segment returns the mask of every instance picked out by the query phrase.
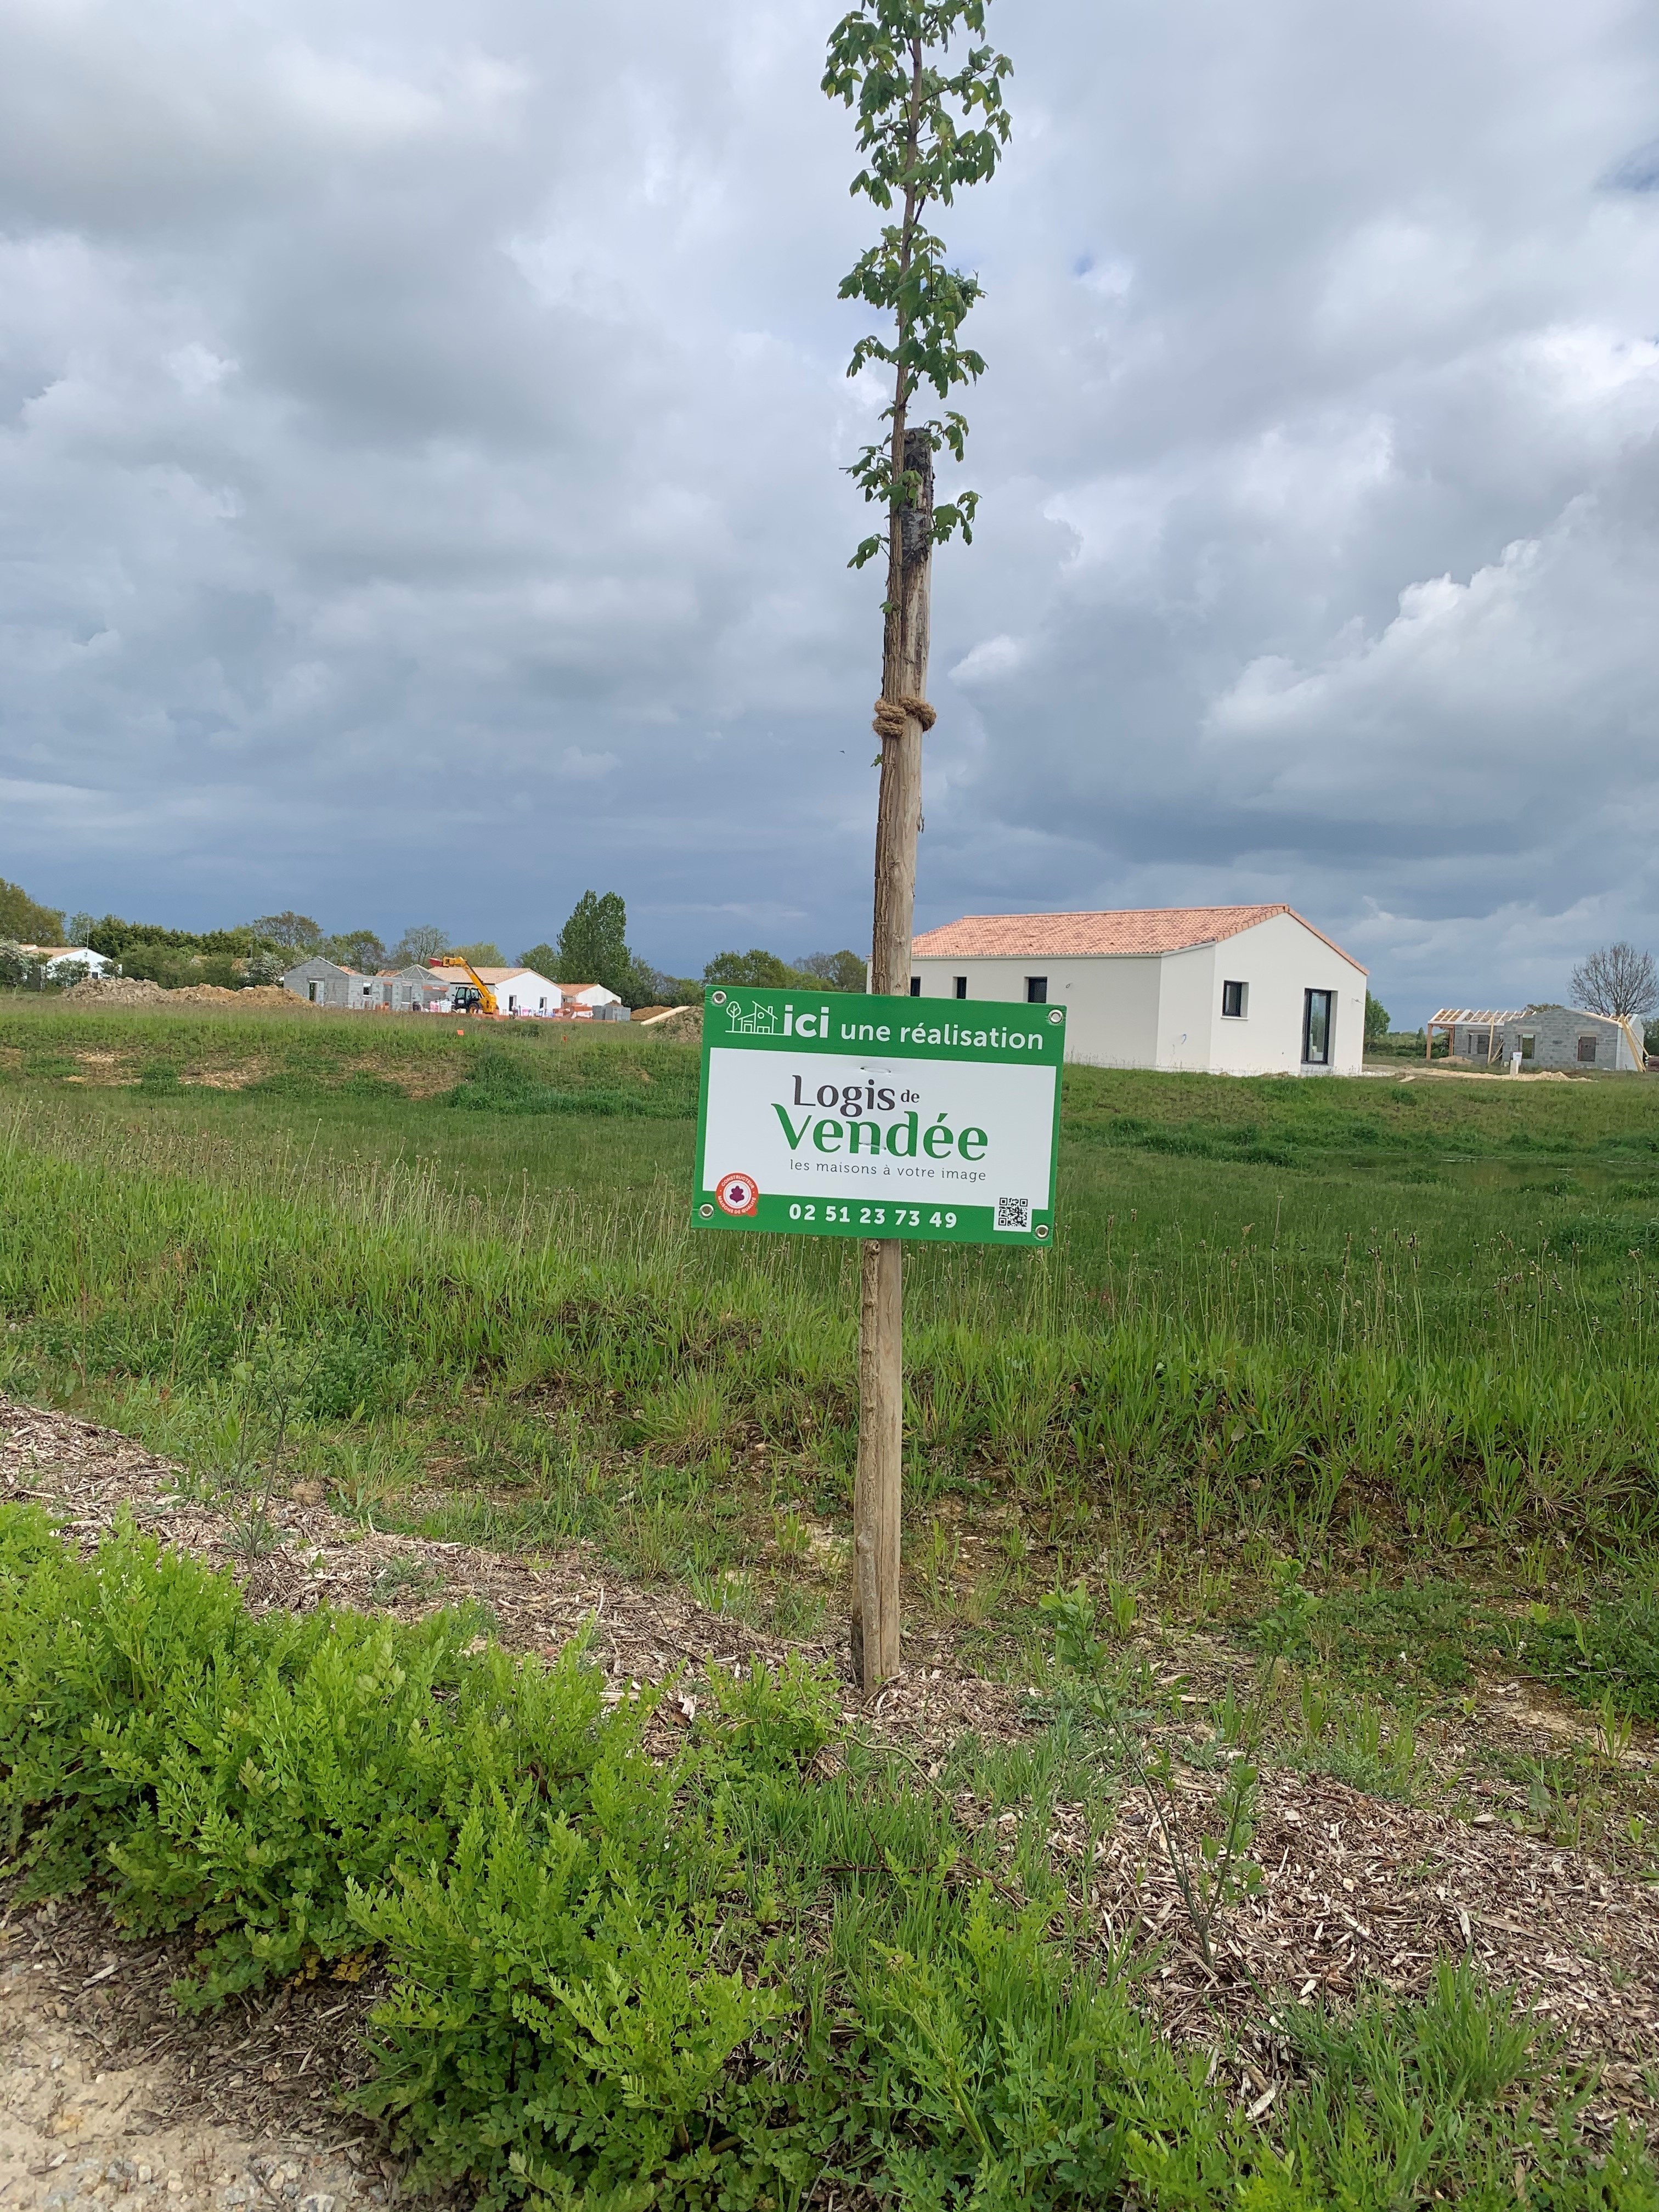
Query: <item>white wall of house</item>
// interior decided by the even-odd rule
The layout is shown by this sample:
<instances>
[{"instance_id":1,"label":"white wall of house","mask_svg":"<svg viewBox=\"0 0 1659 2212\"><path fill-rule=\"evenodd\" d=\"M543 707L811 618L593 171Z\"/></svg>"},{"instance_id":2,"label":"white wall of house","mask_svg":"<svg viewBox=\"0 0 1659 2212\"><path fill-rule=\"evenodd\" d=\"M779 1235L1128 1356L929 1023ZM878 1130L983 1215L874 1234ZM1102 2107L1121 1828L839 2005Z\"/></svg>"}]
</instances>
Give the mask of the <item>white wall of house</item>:
<instances>
[{"instance_id":1,"label":"white wall of house","mask_svg":"<svg viewBox=\"0 0 1659 2212\"><path fill-rule=\"evenodd\" d=\"M602 1006L621 1004L620 996L602 985L591 984L577 987L563 986L564 1002L568 1011L580 1007L591 1010Z\"/></svg>"},{"instance_id":2,"label":"white wall of house","mask_svg":"<svg viewBox=\"0 0 1659 2212\"><path fill-rule=\"evenodd\" d=\"M500 1008L504 1012L520 1017L550 1018L559 1013L562 1000L559 985L538 972L520 968L504 971L499 983L491 979Z\"/></svg>"},{"instance_id":3,"label":"white wall of house","mask_svg":"<svg viewBox=\"0 0 1659 2212\"><path fill-rule=\"evenodd\" d=\"M71 967L79 966L88 973L100 975L111 971L116 963L106 957L88 948L55 948L24 946L22 950L42 958L47 972L54 975Z\"/></svg>"},{"instance_id":4,"label":"white wall of house","mask_svg":"<svg viewBox=\"0 0 1659 2212\"><path fill-rule=\"evenodd\" d=\"M1091 1064L1237 1074L1329 1073L1357 1076L1363 1062L1365 972L1291 914L1273 915L1218 943L1158 954L1054 955L1014 957L916 957L913 964L925 997L951 998L957 976L966 976L969 1000L1024 1002L1030 975L1046 976L1048 1001L1067 1007L1067 1059ZM1305 1066L1303 1058L1305 994L1310 990L1333 993L1332 1048L1328 1068ZM1223 1016L1223 985L1231 981L1245 985L1243 1015Z\"/></svg>"},{"instance_id":5,"label":"white wall of house","mask_svg":"<svg viewBox=\"0 0 1659 2212\"><path fill-rule=\"evenodd\" d=\"M1214 961L1220 948L1202 945L1185 951L1164 954L1158 961L1160 975L1157 1067L1176 1070L1218 1073L1214 1024L1218 1018L1219 985L1215 980ZM1210 1002L1214 992L1215 1007Z\"/></svg>"}]
</instances>

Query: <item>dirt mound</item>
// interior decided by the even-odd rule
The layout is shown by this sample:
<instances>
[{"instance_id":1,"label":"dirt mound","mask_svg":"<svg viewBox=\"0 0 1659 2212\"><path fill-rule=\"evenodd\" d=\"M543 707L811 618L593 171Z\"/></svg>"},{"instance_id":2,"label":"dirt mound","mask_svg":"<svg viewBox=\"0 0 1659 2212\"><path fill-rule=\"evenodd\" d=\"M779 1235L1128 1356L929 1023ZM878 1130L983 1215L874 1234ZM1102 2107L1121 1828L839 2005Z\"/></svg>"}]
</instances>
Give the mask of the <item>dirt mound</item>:
<instances>
[{"instance_id":1,"label":"dirt mound","mask_svg":"<svg viewBox=\"0 0 1659 2212\"><path fill-rule=\"evenodd\" d=\"M700 1004L678 1007L665 1012L650 1012L646 1018L645 1024L653 1036L684 1041L700 1041L702 1031L702 1008Z\"/></svg>"},{"instance_id":2,"label":"dirt mound","mask_svg":"<svg viewBox=\"0 0 1659 2212\"><path fill-rule=\"evenodd\" d=\"M291 1008L310 1008L311 1002L297 997L280 983L246 987L234 994L240 1006Z\"/></svg>"},{"instance_id":3,"label":"dirt mound","mask_svg":"<svg viewBox=\"0 0 1659 2212\"><path fill-rule=\"evenodd\" d=\"M179 988L166 994L168 1003L218 1006L240 1010L276 1007L291 1008L310 1004L295 997L281 985L264 985L234 988L202 984Z\"/></svg>"},{"instance_id":4,"label":"dirt mound","mask_svg":"<svg viewBox=\"0 0 1659 2212\"><path fill-rule=\"evenodd\" d=\"M308 1005L276 983L238 988L200 983L168 991L150 980L130 977L88 976L64 994L78 1006L94 1003L118 1006L212 1006L228 1010L289 1009Z\"/></svg>"},{"instance_id":5,"label":"dirt mound","mask_svg":"<svg viewBox=\"0 0 1659 2212\"><path fill-rule=\"evenodd\" d=\"M89 975L71 987L64 998L78 1006L94 1003L117 1006L151 1005L164 1001L169 995L159 984L147 979Z\"/></svg>"}]
</instances>

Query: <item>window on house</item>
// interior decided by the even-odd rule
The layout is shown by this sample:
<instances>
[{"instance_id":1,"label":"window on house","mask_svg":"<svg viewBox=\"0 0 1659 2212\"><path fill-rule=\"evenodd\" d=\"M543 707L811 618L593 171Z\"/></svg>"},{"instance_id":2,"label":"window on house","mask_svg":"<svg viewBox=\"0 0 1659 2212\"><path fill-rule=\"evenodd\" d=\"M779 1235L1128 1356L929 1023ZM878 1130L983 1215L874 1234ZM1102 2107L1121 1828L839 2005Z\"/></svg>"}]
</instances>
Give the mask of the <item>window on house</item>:
<instances>
[{"instance_id":1,"label":"window on house","mask_svg":"<svg viewBox=\"0 0 1659 2212\"><path fill-rule=\"evenodd\" d=\"M1248 1000L1248 985L1241 981L1224 981L1222 999L1222 1013L1224 1018L1242 1018L1245 1016Z\"/></svg>"},{"instance_id":2,"label":"window on house","mask_svg":"<svg viewBox=\"0 0 1659 2212\"><path fill-rule=\"evenodd\" d=\"M1519 1048L1521 1056L1523 1060L1532 1060L1535 1055L1535 1033L1522 1033L1519 1039Z\"/></svg>"},{"instance_id":3,"label":"window on house","mask_svg":"<svg viewBox=\"0 0 1659 2212\"><path fill-rule=\"evenodd\" d=\"M1026 988L1026 1003L1036 1005L1046 1003L1048 999L1048 978L1044 976L1029 976L1025 979Z\"/></svg>"},{"instance_id":4,"label":"window on house","mask_svg":"<svg viewBox=\"0 0 1659 2212\"><path fill-rule=\"evenodd\" d=\"M1302 1058L1304 1065L1314 1066L1330 1066L1334 992L1310 989L1304 992L1304 1015Z\"/></svg>"},{"instance_id":5,"label":"window on house","mask_svg":"<svg viewBox=\"0 0 1659 2212\"><path fill-rule=\"evenodd\" d=\"M918 997L921 995L921 977L918 975L914 975L910 980L910 996Z\"/></svg>"},{"instance_id":6,"label":"window on house","mask_svg":"<svg viewBox=\"0 0 1659 2212\"><path fill-rule=\"evenodd\" d=\"M308 996L311 1002L314 1003L318 1000L320 986L317 980L313 979L308 981Z\"/></svg>"},{"instance_id":7,"label":"window on house","mask_svg":"<svg viewBox=\"0 0 1659 2212\"><path fill-rule=\"evenodd\" d=\"M965 1000L968 996L968 978L964 975L958 975L954 978L954 994L957 999Z\"/></svg>"},{"instance_id":8,"label":"window on house","mask_svg":"<svg viewBox=\"0 0 1659 2212\"><path fill-rule=\"evenodd\" d=\"M1577 1059L1581 1064L1595 1064L1597 1055L1597 1037L1594 1035L1581 1035L1577 1041Z\"/></svg>"}]
</instances>

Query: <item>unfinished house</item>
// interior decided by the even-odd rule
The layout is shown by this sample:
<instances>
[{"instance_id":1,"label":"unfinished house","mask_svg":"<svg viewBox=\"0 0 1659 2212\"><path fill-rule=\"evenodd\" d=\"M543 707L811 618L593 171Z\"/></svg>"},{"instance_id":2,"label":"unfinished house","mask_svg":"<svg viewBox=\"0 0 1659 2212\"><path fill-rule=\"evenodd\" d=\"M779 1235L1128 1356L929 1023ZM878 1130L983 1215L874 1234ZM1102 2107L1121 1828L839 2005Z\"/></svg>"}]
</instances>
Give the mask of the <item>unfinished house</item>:
<instances>
[{"instance_id":1,"label":"unfinished house","mask_svg":"<svg viewBox=\"0 0 1659 2212\"><path fill-rule=\"evenodd\" d=\"M373 1006L394 1012L447 1012L451 1010L451 990L458 979L455 971L435 971L415 963L400 969L381 971L374 979L375 992Z\"/></svg>"},{"instance_id":2,"label":"unfinished house","mask_svg":"<svg viewBox=\"0 0 1659 2212\"><path fill-rule=\"evenodd\" d=\"M363 1011L373 1003L375 993L374 980L317 954L303 960L284 973L282 978L283 987L297 998L316 1005L344 1010Z\"/></svg>"},{"instance_id":3,"label":"unfinished house","mask_svg":"<svg viewBox=\"0 0 1659 2212\"><path fill-rule=\"evenodd\" d=\"M1447 1035L1453 1060L1498 1068L1642 1072L1645 1065L1644 1037L1635 1024L1628 1019L1546 1003L1517 1009L1442 1009L1425 1025L1429 1054L1437 1035Z\"/></svg>"}]
</instances>

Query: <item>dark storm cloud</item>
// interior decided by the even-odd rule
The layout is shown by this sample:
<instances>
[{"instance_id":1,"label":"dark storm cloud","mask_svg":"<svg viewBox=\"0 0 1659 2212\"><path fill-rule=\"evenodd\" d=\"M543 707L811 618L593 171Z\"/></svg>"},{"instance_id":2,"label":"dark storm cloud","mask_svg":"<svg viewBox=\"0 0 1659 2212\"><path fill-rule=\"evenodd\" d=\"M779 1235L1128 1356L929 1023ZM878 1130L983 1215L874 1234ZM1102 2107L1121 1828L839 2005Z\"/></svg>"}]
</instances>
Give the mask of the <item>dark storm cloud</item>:
<instances>
[{"instance_id":1,"label":"dark storm cloud","mask_svg":"<svg viewBox=\"0 0 1659 2212\"><path fill-rule=\"evenodd\" d=\"M1656 138L1626 155L1610 168L1604 181L1609 190L1638 192L1659 191L1659 138Z\"/></svg>"},{"instance_id":2,"label":"dark storm cloud","mask_svg":"<svg viewBox=\"0 0 1659 2212\"><path fill-rule=\"evenodd\" d=\"M547 934L584 886L622 888L644 949L686 969L723 944L860 942L867 895L878 584L843 567L864 514L838 466L871 430L881 396L841 374L861 319L834 295L870 223L847 196L851 136L815 89L825 16L793 2L694 14L652 0L550 13L509 0L399 6L15 0L0 24L0 869L52 899L207 921L289 903L392 930L419 913L517 944ZM1018 9L1000 0L998 34L1017 57L1017 148L1002 178L944 217L953 250L988 282L969 476L987 494L976 546L940 557L921 919L993 907L1291 896L1372 964L1385 997L1553 995L1586 943L1659 933L1652 604L1659 561L1659 198L1651 189L1659 26L1637 4L1264 6Z\"/></svg>"}]
</instances>

